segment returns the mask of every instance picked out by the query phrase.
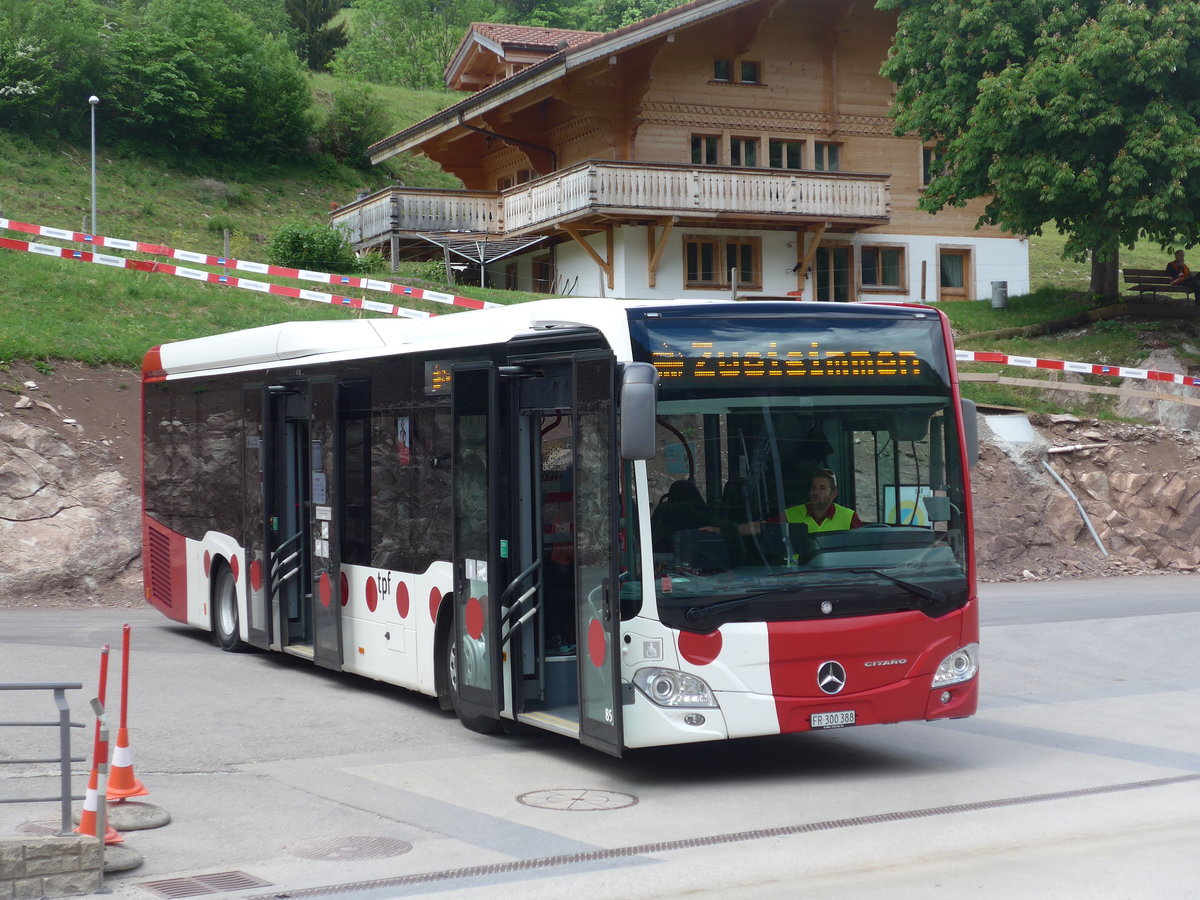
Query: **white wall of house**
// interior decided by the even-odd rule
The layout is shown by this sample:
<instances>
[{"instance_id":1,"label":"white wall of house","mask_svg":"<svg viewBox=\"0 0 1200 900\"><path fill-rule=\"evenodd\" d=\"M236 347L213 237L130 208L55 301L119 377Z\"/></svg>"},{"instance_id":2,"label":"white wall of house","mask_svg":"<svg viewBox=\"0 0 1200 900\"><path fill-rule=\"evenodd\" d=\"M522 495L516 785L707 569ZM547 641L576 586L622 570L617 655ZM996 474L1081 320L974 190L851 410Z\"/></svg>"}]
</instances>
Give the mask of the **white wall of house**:
<instances>
[{"instance_id":1,"label":"white wall of house","mask_svg":"<svg viewBox=\"0 0 1200 900\"><path fill-rule=\"evenodd\" d=\"M821 248L847 247L850 251L858 300L938 301L939 252L969 250L966 299L987 300L992 297L992 282L1005 282L1010 297L1030 292L1027 239L889 234L864 232L855 234L826 234ZM729 298L730 290L723 288L704 289L684 288L684 239L689 235L756 237L761 241L762 288L739 291L743 295L783 296L798 289L796 276L789 271L804 253L795 247L796 233L779 231L732 231L675 227L659 262L655 288L647 286L649 252L645 227L621 226L614 234L614 287L609 290L605 274L575 241L560 242L555 251L559 290L578 296L659 299L695 298ZM861 285L863 247L902 247L904 256L903 283L899 289L873 291ZM599 234L587 238L601 257L606 253L605 235ZM812 271L802 287L804 299L813 299L816 286ZM529 259L520 260L521 289L529 288Z\"/></svg>"}]
</instances>

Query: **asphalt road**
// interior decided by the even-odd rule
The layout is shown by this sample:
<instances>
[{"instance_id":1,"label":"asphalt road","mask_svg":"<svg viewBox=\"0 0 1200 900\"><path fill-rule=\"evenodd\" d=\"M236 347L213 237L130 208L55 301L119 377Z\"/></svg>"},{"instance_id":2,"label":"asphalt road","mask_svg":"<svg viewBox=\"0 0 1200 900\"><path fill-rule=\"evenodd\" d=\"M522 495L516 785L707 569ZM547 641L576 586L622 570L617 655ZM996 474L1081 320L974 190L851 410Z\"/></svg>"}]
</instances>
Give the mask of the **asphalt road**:
<instances>
[{"instance_id":1,"label":"asphalt road","mask_svg":"<svg viewBox=\"0 0 1200 900\"><path fill-rule=\"evenodd\" d=\"M1200 713L1200 578L1183 576L985 586L981 712L970 720L886 726L644 751L617 761L553 735L482 736L467 732L430 700L274 655L220 653L203 634L178 627L152 611L23 609L0 612L0 681L81 681L85 688L70 695L74 718L83 722L96 686L100 644L119 646L123 621L132 624L129 723L136 773L173 821L164 828L126 833L126 845L144 856L143 865L106 881L118 898L179 897L193 883L208 897L399 897L412 895L558 897L793 896L908 897L1151 897L1191 895L1200 880ZM1 729L0 759L44 754L55 745L43 729ZM55 819L55 804L0 805L0 835ZM38 768L4 773L0 796L36 796L56 786ZM0 721L52 716L48 697L0 694ZM121 655L111 657L109 707L115 719ZM90 728L75 733L75 751L90 750Z\"/></svg>"}]
</instances>

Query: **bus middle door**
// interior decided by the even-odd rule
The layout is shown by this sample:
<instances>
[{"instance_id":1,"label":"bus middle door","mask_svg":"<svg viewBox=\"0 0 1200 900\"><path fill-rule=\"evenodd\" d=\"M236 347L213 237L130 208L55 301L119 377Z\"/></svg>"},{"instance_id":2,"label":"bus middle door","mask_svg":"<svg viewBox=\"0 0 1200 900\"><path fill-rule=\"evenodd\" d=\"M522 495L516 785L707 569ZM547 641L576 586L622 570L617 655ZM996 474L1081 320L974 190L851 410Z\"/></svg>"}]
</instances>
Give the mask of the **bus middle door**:
<instances>
[{"instance_id":1,"label":"bus middle door","mask_svg":"<svg viewBox=\"0 0 1200 900\"><path fill-rule=\"evenodd\" d=\"M334 466L336 407L336 387L330 378L266 385L264 397L264 545L266 549L265 586L275 647L289 653L309 658L328 668L341 669L340 609L341 595L335 527Z\"/></svg>"},{"instance_id":2,"label":"bus middle door","mask_svg":"<svg viewBox=\"0 0 1200 900\"><path fill-rule=\"evenodd\" d=\"M499 469L498 377L491 361L454 366L452 380L452 505L453 527L454 640L450 665L456 711L464 724L479 723L480 730L497 719L502 703L499 598L503 589L505 545L499 538L501 489L504 482Z\"/></svg>"}]
</instances>

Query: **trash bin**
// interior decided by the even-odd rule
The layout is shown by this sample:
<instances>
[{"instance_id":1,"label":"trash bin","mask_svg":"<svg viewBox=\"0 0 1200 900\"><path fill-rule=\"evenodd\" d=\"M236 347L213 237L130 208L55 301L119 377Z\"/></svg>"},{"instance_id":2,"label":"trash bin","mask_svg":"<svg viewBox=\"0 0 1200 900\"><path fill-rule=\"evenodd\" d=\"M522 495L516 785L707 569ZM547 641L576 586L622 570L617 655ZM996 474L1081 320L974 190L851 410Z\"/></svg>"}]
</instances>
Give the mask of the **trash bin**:
<instances>
[{"instance_id":1,"label":"trash bin","mask_svg":"<svg viewBox=\"0 0 1200 900\"><path fill-rule=\"evenodd\" d=\"M991 281L991 307L994 309L1005 309L1007 306L1008 292L1008 286L1006 281Z\"/></svg>"}]
</instances>

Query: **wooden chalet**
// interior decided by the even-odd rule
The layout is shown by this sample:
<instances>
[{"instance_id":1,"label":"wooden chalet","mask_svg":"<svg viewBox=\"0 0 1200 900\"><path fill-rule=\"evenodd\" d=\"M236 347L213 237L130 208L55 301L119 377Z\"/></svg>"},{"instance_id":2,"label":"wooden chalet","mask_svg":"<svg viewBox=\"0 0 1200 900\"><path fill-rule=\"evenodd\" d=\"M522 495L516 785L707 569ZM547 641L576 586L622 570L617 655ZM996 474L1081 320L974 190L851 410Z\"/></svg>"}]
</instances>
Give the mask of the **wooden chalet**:
<instances>
[{"instance_id":1,"label":"wooden chalet","mask_svg":"<svg viewBox=\"0 0 1200 900\"><path fill-rule=\"evenodd\" d=\"M457 104L370 147L375 163L401 153L423 153L462 181L462 190L386 188L334 211L332 221L348 230L359 249L380 248L393 259L442 255L486 267L487 284L556 294L654 298L788 295L821 300L899 299L929 301L989 297L991 282L1004 281L1012 294L1029 290L1027 241L990 228L975 230L982 204L930 215L916 208L934 153L914 137L896 137L888 112L894 86L879 74L896 24L894 14L878 12L870 0L697 0L606 35L487 24L472 26L446 70L447 85L473 92Z\"/></svg>"}]
</instances>

